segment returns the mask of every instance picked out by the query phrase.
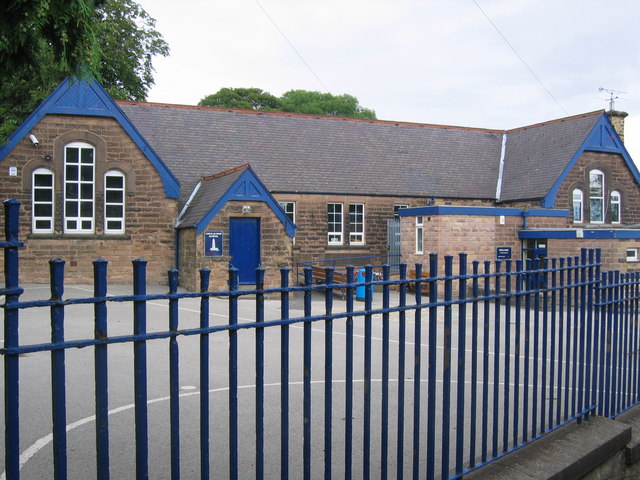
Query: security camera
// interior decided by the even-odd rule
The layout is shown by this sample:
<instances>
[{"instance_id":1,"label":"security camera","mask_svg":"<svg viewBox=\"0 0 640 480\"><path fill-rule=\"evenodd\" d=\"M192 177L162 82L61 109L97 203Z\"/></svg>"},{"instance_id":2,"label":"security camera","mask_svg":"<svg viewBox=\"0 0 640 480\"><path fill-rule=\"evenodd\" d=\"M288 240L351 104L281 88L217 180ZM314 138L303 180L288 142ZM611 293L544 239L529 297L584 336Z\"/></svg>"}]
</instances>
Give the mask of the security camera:
<instances>
[{"instance_id":1,"label":"security camera","mask_svg":"<svg viewBox=\"0 0 640 480\"><path fill-rule=\"evenodd\" d=\"M38 140L35 136L36 135L31 134L29 137L30 140L34 146L38 146L39 145L39 141Z\"/></svg>"}]
</instances>

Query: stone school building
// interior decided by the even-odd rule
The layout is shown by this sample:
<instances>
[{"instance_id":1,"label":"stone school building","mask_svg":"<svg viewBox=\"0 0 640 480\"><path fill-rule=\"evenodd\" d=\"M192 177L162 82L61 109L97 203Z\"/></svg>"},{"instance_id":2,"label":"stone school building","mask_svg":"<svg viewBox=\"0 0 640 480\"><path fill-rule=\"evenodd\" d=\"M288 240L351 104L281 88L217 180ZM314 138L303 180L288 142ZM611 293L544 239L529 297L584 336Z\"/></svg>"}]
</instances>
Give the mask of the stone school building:
<instances>
[{"instance_id":1,"label":"stone school building","mask_svg":"<svg viewBox=\"0 0 640 480\"><path fill-rule=\"evenodd\" d=\"M258 265L267 268L266 286L278 286L281 267L291 267L294 276L296 263L331 258L382 256L397 248L404 263L428 262L428 253L455 254L467 251L470 260L521 259L579 255L581 247L602 247L605 268L627 271L637 267L640 244L640 175L623 144L624 113L597 111L505 131L486 129L201 107L114 101L96 81L67 79L15 132L0 149L0 189L3 199L14 198L21 201L21 282L46 282L49 258L65 258L67 282L86 283L92 280L92 260L101 257L109 260L109 282L132 282L131 260L140 257L147 258L149 282L165 284L169 268L179 268L181 287L197 291L199 268L212 269L211 289L226 289L228 265L238 267L241 284L253 284Z\"/></svg>"}]
</instances>

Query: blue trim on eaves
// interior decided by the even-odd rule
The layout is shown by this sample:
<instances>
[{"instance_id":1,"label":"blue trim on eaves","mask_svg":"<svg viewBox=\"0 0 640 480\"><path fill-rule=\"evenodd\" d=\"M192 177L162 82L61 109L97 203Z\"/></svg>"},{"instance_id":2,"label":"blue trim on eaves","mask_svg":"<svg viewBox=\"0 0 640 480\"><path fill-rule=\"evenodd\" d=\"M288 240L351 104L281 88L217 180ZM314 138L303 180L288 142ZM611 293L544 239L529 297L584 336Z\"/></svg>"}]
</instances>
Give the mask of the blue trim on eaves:
<instances>
[{"instance_id":1,"label":"blue trim on eaves","mask_svg":"<svg viewBox=\"0 0 640 480\"><path fill-rule=\"evenodd\" d=\"M60 114L69 115L110 117L115 119L148 159L159 174L162 180L166 197L171 198L180 198L180 183L116 103L95 79L80 79L75 78L64 80L53 92L18 128L8 139L7 143L0 148L0 163L15 147L42 119L46 114Z\"/></svg>"},{"instance_id":2,"label":"blue trim on eaves","mask_svg":"<svg viewBox=\"0 0 640 480\"><path fill-rule=\"evenodd\" d=\"M542 207L547 208L553 208L555 205L557 193L560 186L564 181L579 159L585 151L594 151L620 154L634 177L636 183L640 185L640 174L627 150L608 117L606 113L602 113L600 118L562 173L547 194L542 200Z\"/></svg>"},{"instance_id":3,"label":"blue trim on eaves","mask_svg":"<svg viewBox=\"0 0 640 480\"><path fill-rule=\"evenodd\" d=\"M294 238L296 226L291 221L282 208L253 171L251 167L247 167L243 172L204 216L195 224L196 234L201 234L214 217L224 206L229 201L254 201L265 202L276 215L283 225L288 236Z\"/></svg>"},{"instance_id":4,"label":"blue trim on eaves","mask_svg":"<svg viewBox=\"0 0 640 480\"><path fill-rule=\"evenodd\" d=\"M541 239L640 239L640 229L615 229L611 230L597 229L592 230L586 229L569 229L565 230L523 230L518 233L519 239L530 239L534 238Z\"/></svg>"},{"instance_id":5,"label":"blue trim on eaves","mask_svg":"<svg viewBox=\"0 0 640 480\"><path fill-rule=\"evenodd\" d=\"M471 216L475 215L482 216L517 216L540 217L568 217L571 213L566 210L532 209L528 209L500 207L483 207L461 206L429 206L427 207L417 207L400 209L397 213L398 216L425 216L448 215L464 215Z\"/></svg>"}]
</instances>

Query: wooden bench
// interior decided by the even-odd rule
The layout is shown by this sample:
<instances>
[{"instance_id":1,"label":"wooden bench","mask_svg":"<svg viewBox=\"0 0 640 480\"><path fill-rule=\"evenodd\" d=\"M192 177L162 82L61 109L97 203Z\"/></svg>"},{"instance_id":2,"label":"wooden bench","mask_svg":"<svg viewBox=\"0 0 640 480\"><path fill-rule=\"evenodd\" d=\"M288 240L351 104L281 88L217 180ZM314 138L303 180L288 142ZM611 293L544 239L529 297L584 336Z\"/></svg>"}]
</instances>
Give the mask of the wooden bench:
<instances>
[{"instance_id":1,"label":"wooden bench","mask_svg":"<svg viewBox=\"0 0 640 480\"><path fill-rule=\"evenodd\" d=\"M425 282L421 283L421 290L422 294L428 295L430 291L430 283L428 282ZM410 269L407 278L409 280L413 280L417 279L416 269L414 268L415 269ZM423 271L421 277L422 278L429 278ZM416 284L409 284L412 291L415 285Z\"/></svg>"},{"instance_id":2,"label":"wooden bench","mask_svg":"<svg viewBox=\"0 0 640 480\"><path fill-rule=\"evenodd\" d=\"M312 270L312 279L314 283L319 284L326 284L326 271L325 267L315 266L311 266ZM333 270L333 284L347 284L347 276L346 272L339 271ZM341 298L344 298L346 294L346 288L339 288L340 292ZM354 272L354 278L356 275Z\"/></svg>"}]
</instances>

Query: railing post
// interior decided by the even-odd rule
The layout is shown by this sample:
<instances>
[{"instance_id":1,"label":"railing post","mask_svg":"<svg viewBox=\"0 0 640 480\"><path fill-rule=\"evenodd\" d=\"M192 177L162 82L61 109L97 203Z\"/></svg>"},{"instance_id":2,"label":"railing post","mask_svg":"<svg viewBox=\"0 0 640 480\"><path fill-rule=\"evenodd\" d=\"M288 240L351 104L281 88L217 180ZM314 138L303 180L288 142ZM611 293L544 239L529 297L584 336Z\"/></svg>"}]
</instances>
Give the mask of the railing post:
<instances>
[{"instance_id":1,"label":"railing post","mask_svg":"<svg viewBox=\"0 0 640 480\"><path fill-rule=\"evenodd\" d=\"M136 478L140 480L148 478L148 407L147 402L148 398L147 385L147 363L146 340L134 340L134 379L135 415L136 463ZM147 259L137 258L133 260L133 289L134 296L146 296L146 275ZM146 300L134 300L134 335L140 337L145 336L147 332L146 319Z\"/></svg>"},{"instance_id":2,"label":"railing post","mask_svg":"<svg viewBox=\"0 0 640 480\"><path fill-rule=\"evenodd\" d=\"M261 480L264 476L264 327L258 326L264 322L264 294L262 290L264 286L265 269L262 267L255 268L255 286L258 291L256 294L256 318L255 341L256 362L255 367L255 380L256 384L255 397L255 438L256 444L255 448L256 476L256 480Z\"/></svg>"},{"instance_id":3,"label":"railing post","mask_svg":"<svg viewBox=\"0 0 640 480\"><path fill-rule=\"evenodd\" d=\"M325 401L324 410L324 463L325 479L331 478L332 458L332 409L333 399L332 395L333 377L333 321L329 318L325 322L325 345L324 371L325 375L324 384ZM328 287L325 291L325 312L328 318L332 313L333 307L333 289ZM334 283L333 275L334 273L334 267L326 267L326 284L330 285Z\"/></svg>"},{"instance_id":4,"label":"railing post","mask_svg":"<svg viewBox=\"0 0 640 480\"><path fill-rule=\"evenodd\" d=\"M109 480L109 432L108 409L108 353L106 340L108 339L107 318L107 311L106 300L95 302L94 309L95 322L94 331L94 338L104 343L96 345L94 350L95 372L96 441L97 479L102 480ZM107 270L108 262L104 259L98 259L93 262L94 276L94 297L105 300L107 293Z\"/></svg>"},{"instance_id":5,"label":"railing post","mask_svg":"<svg viewBox=\"0 0 640 480\"><path fill-rule=\"evenodd\" d=\"M65 382L65 348L59 347L51 351L52 412L53 434L54 479L66 479L67 472L66 405ZM64 260L53 258L50 262L50 275L51 299L57 303L51 306L51 343L55 345L64 343L64 307L62 300L64 289Z\"/></svg>"},{"instance_id":6,"label":"railing post","mask_svg":"<svg viewBox=\"0 0 640 480\"><path fill-rule=\"evenodd\" d=\"M311 345L312 337L312 323L309 321L305 321L303 327L303 429L303 478L306 480L311 480L311 378L311 373L312 349ZM312 267L304 267L304 284L306 288L304 292L304 315L305 319L311 318L312 310Z\"/></svg>"},{"instance_id":7,"label":"railing post","mask_svg":"<svg viewBox=\"0 0 640 480\"><path fill-rule=\"evenodd\" d=\"M210 476L209 455L209 437L210 433L209 418L209 334L204 333L200 335L200 399L200 467L202 480L208 480ZM200 301L200 328L204 330L209 328L209 316L210 300L208 296L203 295ZM200 292L204 294L209 291L209 287L211 270L203 267L200 271Z\"/></svg>"},{"instance_id":8,"label":"railing post","mask_svg":"<svg viewBox=\"0 0 640 480\"><path fill-rule=\"evenodd\" d=\"M281 367L281 420L280 418L281 432L280 463L281 479L286 480L289 476L289 370L289 325L283 324L281 327L281 347L280 351ZM281 320L289 320L289 277L290 269L286 268L280 269L281 277Z\"/></svg>"},{"instance_id":9,"label":"railing post","mask_svg":"<svg viewBox=\"0 0 640 480\"><path fill-rule=\"evenodd\" d=\"M229 365L229 434L229 479L236 480L238 477L238 343L236 326L238 322L238 290L239 286L238 269L234 267L230 267L228 272L230 293L229 296Z\"/></svg>"},{"instance_id":10,"label":"railing post","mask_svg":"<svg viewBox=\"0 0 640 480\"><path fill-rule=\"evenodd\" d=\"M177 337L179 319L177 298L169 298L169 328L171 335L169 342L169 350L170 370L169 374L170 386L170 433L171 455L171 478L175 480L179 479L180 475L180 399L179 395L180 391L179 374L179 348ZM170 269L168 273L169 294L173 295L177 294L179 273L177 269Z\"/></svg>"},{"instance_id":11,"label":"railing post","mask_svg":"<svg viewBox=\"0 0 640 480\"><path fill-rule=\"evenodd\" d=\"M15 200L8 200L4 202L5 216L5 239L4 250L5 286L6 292L4 310L4 349L10 349L19 347L19 310L16 306L23 291L19 286L19 265L18 248L23 244L18 240L19 230L19 211L20 203ZM5 440L5 470L8 479L18 479L20 467L19 395L19 357L17 353L7 353L4 358Z\"/></svg>"},{"instance_id":12,"label":"railing post","mask_svg":"<svg viewBox=\"0 0 640 480\"><path fill-rule=\"evenodd\" d=\"M397 431L397 446L396 465L397 467L396 478L401 479L404 477L404 470L403 466L404 458L404 427L405 409L404 405L405 399L405 365L406 343L406 312L402 309L399 313L398 340L398 394ZM406 278L406 264L402 262L399 266L399 278L401 283L399 285L399 300L398 304L401 308L406 306L406 291L407 287Z\"/></svg>"}]
</instances>

